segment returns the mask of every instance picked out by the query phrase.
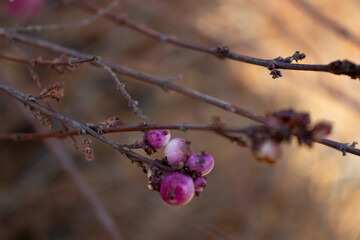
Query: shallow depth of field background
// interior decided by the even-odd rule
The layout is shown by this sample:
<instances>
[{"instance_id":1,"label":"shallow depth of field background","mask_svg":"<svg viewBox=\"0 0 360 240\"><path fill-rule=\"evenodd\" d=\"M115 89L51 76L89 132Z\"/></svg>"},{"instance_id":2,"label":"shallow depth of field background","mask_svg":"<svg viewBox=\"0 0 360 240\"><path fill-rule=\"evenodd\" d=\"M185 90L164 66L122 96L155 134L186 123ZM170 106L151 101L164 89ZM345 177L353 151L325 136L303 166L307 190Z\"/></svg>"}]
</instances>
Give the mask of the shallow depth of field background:
<instances>
[{"instance_id":1,"label":"shallow depth of field background","mask_svg":"<svg viewBox=\"0 0 360 240\"><path fill-rule=\"evenodd\" d=\"M172 207L163 202L158 193L147 190L147 179L143 172L111 148L93 140L96 159L90 163L83 159L82 153L76 150L72 139L65 139L63 143L84 176L105 205L125 239L354 239L360 238L360 158L349 155L345 157L338 151L316 144L311 149L298 146L296 142L282 146L283 155L277 164L270 166L255 160L249 149L242 148L210 132L186 132L172 131L172 137L182 137L191 141L195 151L207 150L216 159L214 171L208 176L208 185L201 197L182 207ZM265 68L218 58L205 54L159 42L100 18L88 26L74 29L30 34L37 37L91 54L98 55L109 61L161 77L183 76L177 83L227 101L258 114L289 108L309 112L313 121L327 120L333 123L334 129L330 138L342 142L358 141L360 134L360 83L345 76L337 76L326 73L283 71L283 78L273 79ZM300 8L289 1L226 0L222 1L184 1L137 0L121 2L114 12L125 13L137 23L175 35L182 39L209 46L225 43L235 52L266 59L291 56L297 49L308 56L302 63L327 63L340 59L348 59L360 64L360 48L314 20ZM92 210L70 178L50 152L40 141L27 142L0 142L0 239L109 239ZM65 81L65 97L62 104L54 104L59 112L83 123L94 123L116 115L132 126L141 122L127 107L127 103L105 71L84 63L75 70L61 75L49 67L36 67L37 71L45 85L60 81ZM150 123L210 123L213 116L219 116L230 126L247 126L255 123L199 101L118 75L130 94L140 102L140 106L151 119ZM30 21L9 17L0 4L0 26L9 27L78 21L90 15L81 10L52 1L43 15ZM360 37L360 2L356 1L321 0L310 3ZM0 133L32 132L32 129L7 95L0 93ZM27 93L38 93L25 65L0 60L0 79L7 79L12 87ZM39 56L50 59L60 56L47 51L16 43L31 59ZM120 143L131 143L142 139L142 134L137 132L107 135ZM0 38L0 53L19 54L6 40ZM88 1L105 7L109 1ZM55 120L54 127L60 127ZM162 157L162 151L156 157Z\"/></svg>"}]
</instances>

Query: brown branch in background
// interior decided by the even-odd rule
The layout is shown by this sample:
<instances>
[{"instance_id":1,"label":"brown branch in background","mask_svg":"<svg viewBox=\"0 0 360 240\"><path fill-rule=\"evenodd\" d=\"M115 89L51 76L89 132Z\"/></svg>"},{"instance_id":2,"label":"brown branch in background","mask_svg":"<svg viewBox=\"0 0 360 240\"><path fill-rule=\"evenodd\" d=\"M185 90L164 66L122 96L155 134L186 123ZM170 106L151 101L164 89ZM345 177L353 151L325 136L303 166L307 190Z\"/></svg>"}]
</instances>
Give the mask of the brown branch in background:
<instances>
[{"instance_id":1,"label":"brown branch in background","mask_svg":"<svg viewBox=\"0 0 360 240\"><path fill-rule=\"evenodd\" d=\"M135 31L157 40L175 45L181 47L214 55L221 58L225 58L265 67L271 70L274 69L299 70L308 71L316 71L327 72L340 75L341 74L347 75L353 78L360 78L360 65L355 64L347 60L343 60L351 64L352 68L345 66L343 68L334 70L332 66L336 61L326 64L293 64L289 62L279 60L279 58L275 59L261 59L243 55L232 52L230 50L227 46L221 45L217 47L208 47L194 43L179 39L179 38L173 35L162 33L158 31L138 24L131 20L124 14L117 14L106 12L103 17L121 26L124 26ZM100 10L98 7L82 0L66 0L71 4L78 7L83 10L94 13ZM277 73L276 77L280 77L282 74Z\"/></svg>"},{"instance_id":2,"label":"brown branch in background","mask_svg":"<svg viewBox=\"0 0 360 240\"><path fill-rule=\"evenodd\" d=\"M291 2L298 7L299 7L303 10L309 15L328 28L332 30L345 39L351 42L357 46L358 47L360 47L360 38L355 35L345 27L341 25L337 22L329 17L325 15L320 11L304 0L293 0L289 2Z\"/></svg>"},{"instance_id":3,"label":"brown branch in background","mask_svg":"<svg viewBox=\"0 0 360 240\"><path fill-rule=\"evenodd\" d=\"M108 213L100 199L96 196L95 192L82 176L80 172L75 165L66 150L59 146L63 146L62 145L59 139L47 139L43 141L45 144L58 159L62 166L71 177L84 197L89 203L94 210L97 217L107 233L110 235L111 239L116 240L121 240L122 238L120 233L114 221L109 213Z\"/></svg>"},{"instance_id":4,"label":"brown branch in background","mask_svg":"<svg viewBox=\"0 0 360 240\"><path fill-rule=\"evenodd\" d=\"M23 27L20 27L12 28L12 30L21 32L30 31L34 31L39 32L43 31L56 30L63 30L82 27L88 25L99 18L104 14L108 12L119 4L119 0L114 0L114 1L110 3L107 7L102 9L100 7L95 13L95 15L89 17L77 22L69 23L50 24L48 25L35 25Z\"/></svg>"}]
</instances>

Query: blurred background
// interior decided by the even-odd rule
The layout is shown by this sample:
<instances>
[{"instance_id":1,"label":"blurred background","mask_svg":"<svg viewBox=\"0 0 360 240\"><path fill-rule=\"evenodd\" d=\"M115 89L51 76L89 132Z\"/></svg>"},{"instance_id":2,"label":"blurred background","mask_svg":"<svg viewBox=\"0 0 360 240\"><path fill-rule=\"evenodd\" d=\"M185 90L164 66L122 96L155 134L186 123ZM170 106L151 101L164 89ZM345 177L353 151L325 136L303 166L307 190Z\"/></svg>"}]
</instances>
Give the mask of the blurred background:
<instances>
[{"instance_id":1,"label":"blurred background","mask_svg":"<svg viewBox=\"0 0 360 240\"><path fill-rule=\"evenodd\" d=\"M148 191L146 175L114 150L94 140L95 161L86 161L71 139L65 139L60 143L104 204L124 239L352 239L360 239L360 158L352 155L342 156L341 152L316 144L311 148L299 147L296 142L282 146L283 156L273 167L256 161L249 149L240 147L211 132L171 131L172 137L182 137L191 141L195 152L206 150L215 157L215 168L208 177L208 185L202 195L183 207L172 207L163 202L158 193ZM160 77L183 76L177 83L227 101L258 114L290 108L311 113L312 122L327 120L333 124L333 132L329 139L350 143L359 139L360 133L360 83L345 76L338 76L326 73L291 71L282 70L283 78L272 79L266 68L223 59L160 42L102 19L98 19L89 25L79 28L26 34L94 55L98 55L109 61ZM347 59L360 64L360 44L343 37L308 14L296 1L214 0L196 2L192 1L129 0L121 2L112 12L127 14L133 21L186 40L207 46L226 44L235 52L260 58L271 59L281 56L288 57L298 50L308 55L301 63L324 64L340 59ZM109 239L92 208L83 197L70 177L50 151L41 141L16 142L2 141L0 145L0 239ZM48 67L35 67L44 86L59 81L65 82L65 97L62 104L53 103L59 112L83 123L95 123L115 115L126 121L128 125L135 125L141 122L127 106L127 102L115 87L108 73L89 64L82 64L72 72L59 73ZM199 101L118 75L133 98L139 101L141 110L151 118L150 123L210 123L213 116L220 116L228 126L244 127L255 123L248 120ZM59 1L49 1L34 14L17 14L8 10L6 1L0 1L0 26L6 28L40 24L75 22L91 15ZM348 29L351 33L360 38L360 3L356 0L320 0L307 2L315 9ZM0 133L31 132L35 131L12 100L5 93L0 93ZM25 65L1 60L0 75L11 86L23 92L36 94L38 91ZM19 50L30 58L54 59L60 55L27 45L0 39L0 52L20 56ZM142 133L135 132L106 135L120 143L131 143L142 140ZM89 2L105 7L110 1L93 0ZM59 123L52 121L55 129L60 127ZM163 156L161 150L154 158Z\"/></svg>"}]
</instances>

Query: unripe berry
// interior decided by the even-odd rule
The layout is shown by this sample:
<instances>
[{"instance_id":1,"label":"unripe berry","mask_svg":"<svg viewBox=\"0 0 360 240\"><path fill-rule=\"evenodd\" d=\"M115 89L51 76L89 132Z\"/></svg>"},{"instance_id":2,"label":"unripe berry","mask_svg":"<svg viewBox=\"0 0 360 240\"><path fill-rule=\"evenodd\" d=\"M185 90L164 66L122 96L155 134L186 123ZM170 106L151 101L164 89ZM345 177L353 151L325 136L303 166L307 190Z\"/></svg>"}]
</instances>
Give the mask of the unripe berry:
<instances>
[{"instance_id":1,"label":"unripe berry","mask_svg":"<svg viewBox=\"0 0 360 240\"><path fill-rule=\"evenodd\" d=\"M191 171L193 171L203 176L207 175L212 169L214 166L214 159L211 155L204 153L206 152L202 152L190 156L187 163L188 169Z\"/></svg>"},{"instance_id":2,"label":"unripe berry","mask_svg":"<svg viewBox=\"0 0 360 240\"><path fill-rule=\"evenodd\" d=\"M199 196L200 194L206 186L207 184L207 180L203 177L197 177L194 182L195 188L195 192L196 196Z\"/></svg>"},{"instance_id":3,"label":"unripe berry","mask_svg":"<svg viewBox=\"0 0 360 240\"><path fill-rule=\"evenodd\" d=\"M193 154L193 152L189 142L181 138L175 138L170 140L168 144L166 146L164 151L167 161L169 165L170 166L177 169L181 169L185 164L186 163L189 156Z\"/></svg>"},{"instance_id":4,"label":"unripe berry","mask_svg":"<svg viewBox=\"0 0 360 240\"><path fill-rule=\"evenodd\" d=\"M178 172L174 172L166 176L162 181L160 187L160 194L163 200L168 204L178 206L183 205L189 202L193 197L195 192L195 188L194 183L191 177L182 173Z\"/></svg>"},{"instance_id":5,"label":"unripe berry","mask_svg":"<svg viewBox=\"0 0 360 240\"><path fill-rule=\"evenodd\" d=\"M171 135L170 134L169 130L152 130L146 134L146 139L147 141L153 148L158 149L159 149L167 145L170 140Z\"/></svg>"},{"instance_id":6,"label":"unripe berry","mask_svg":"<svg viewBox=\"0 0 360 240\"><path fill-rule=\"evenodd\" d=\"M281 152L279 144L273 140L269 139L263 142L258 149L254 151L254 153L257 159L265 161L271 164L274 164L279 157L281 156Z\"/></svg>"},{"instance_id":7,"label":"unripe berry","mask_svg":"<svg viewBox=\"0 0 360 240\"><path fill-rule=\"evenodd\" d=\"M39 16L43 11L45 6L45 0L7 0L6 3L6 9L9 14L14 17L20 17L28 19L35 18Z\"/></svg>"}]
</instances>

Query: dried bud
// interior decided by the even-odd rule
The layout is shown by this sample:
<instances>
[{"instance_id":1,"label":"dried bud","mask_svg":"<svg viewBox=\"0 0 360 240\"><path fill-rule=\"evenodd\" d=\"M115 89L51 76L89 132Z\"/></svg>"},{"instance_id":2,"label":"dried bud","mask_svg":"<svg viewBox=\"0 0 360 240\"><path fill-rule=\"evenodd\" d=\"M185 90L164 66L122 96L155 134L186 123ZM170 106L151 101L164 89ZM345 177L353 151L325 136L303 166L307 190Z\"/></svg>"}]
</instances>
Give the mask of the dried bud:
<instances>
[{"instance_id":1,"label":"dried bud","mask_svg":"<svg viewBox=\"0 0 360 240\"><path fill-rule=\"evenodd\" d=\"M94 149L91 146L91 140L87 138L83 138L82 143L84 146L85 144L85 148L83 149L84 157L86 160L91 161L95 159L94 153Z\"/></svg>"},{"instance_id":2,"label":"dried bud","mask_svg":"<svg viewBox=\"0 0 360 240\"><path fill-rule=\"evenodd\" d=\"M292 55L294 56L292 56L295 61L298 62L300 59L300 61L304 59L305 57L306 59L306 55L303 53L299 53L301 52L297 51Z\"/></svg>"},{"instance_id":3,"label":"dried bud","mask_svg":"<svg viewBox=\"0 0 360 240\"><path fill-rule=\"evenodd\" d=\"M41 91L40 96L42 99L51 98L55 99L57 102L61 102L61 101L64 96L64 90L63 88L64 82L58 82L48 86Z\"/></svg>"},{"instance_id":4,"label":"dried bud","mask_svg":"<svg viewBox=\"0 0 360 240\"><path fill-rule=\"evenodd\" d=\"M316 141L318 141L327 136L331 133L332 127L332 125L330 123L326 122L321 122L317 124L316 124L312 130L311 131L312 135L312 139Z\"/></svg>"},{"instance_id":5,"label":"dried bud","mask_svg":"<svg viewBox=\"0 0 360 240\"><path fill-rule=\"evenodd\" d=\"M270 127L277 129L279 129L285 126L287 124L279 118L271 114L267 114L266 117L266 124Z\"/></svg>"},{"instance_id":6,"label":"dried bud","mask_svg":"<svg viewBox=\"0 0 360 240\"><path fill-rule=\"evenodd\" d=\"M49 119L46 116L40 112L35 112L33 113L35 118L39 121L44 128L48 130L51 130L52 126Z\"/></svg>"},{"instance_id":7,"label":"dried bud","mask_svg":"<svg viewBox=\"0 0 360 240\"><path fill-rule=\"evenodd\" d=\"M271 74L273 79L274 79L282 77L282 75L281 71L280 71L276 69L275 70L275 66L274 64L269 67L271 67L270 76Z\"/></svg>"},{"instance_id":8,"label":"dried bud","mask_svg":"<svg viewBox=\"0 0 360 240\"><path fill-rule=\"evenodd\" d=\"M223 44L219 46L218 46L216 50L216 51L218 55L218 57L224 57L228 56L230 52L229 47Z\"/></svg>"},{"instance_id":9,"label":"dried bud","mask_svg":"<svg viewBox=\"0 0 360 240\"><path fill-rule=\"evenodd\" d=\"M113 116L103 121L101 121L95 124L95 126L99 128L112 127L117 127L125 124L125 121L121 120L118 116Z\"/></svg>"},{"instance_id":10,"label":"dried bud","mask_svg":"<svg viewBox=\"0 0 360 240\"><path fill-rule=\"evenodd\" d=\"M170 173L159 171L161 170L155 169L151 169L151 168L147 170L148 186L149 190L154 191L159 191L160 189L160 185L163 178L169 174Z\"/></svg>"},{"instance_id":11,"label":"dried bud","mask_svg":"<svg viewBox=\"0 0 360 240\"><path fill-rule=\"evenodd\" d=\"M90 147L85 147L83 151L85 159L88 161L91 161L95 159L94 153L94 149Z\"/></svg>"}]
</instances>

